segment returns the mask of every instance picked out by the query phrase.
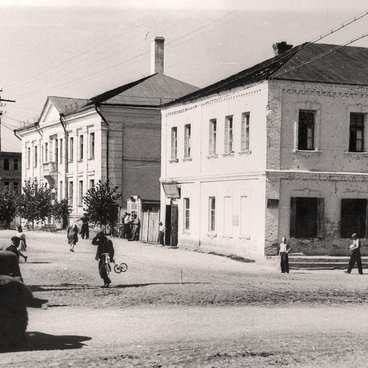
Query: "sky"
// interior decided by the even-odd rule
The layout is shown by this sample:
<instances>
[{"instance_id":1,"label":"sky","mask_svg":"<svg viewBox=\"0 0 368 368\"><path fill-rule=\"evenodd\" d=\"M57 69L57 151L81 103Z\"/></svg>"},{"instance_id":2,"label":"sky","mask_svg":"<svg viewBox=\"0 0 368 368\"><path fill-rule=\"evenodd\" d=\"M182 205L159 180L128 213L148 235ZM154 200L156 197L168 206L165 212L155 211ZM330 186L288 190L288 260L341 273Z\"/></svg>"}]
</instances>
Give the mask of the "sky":
<instances>
[{"instance_id":1,"label":"sky","mask_svg":"<svg viewBox=\"0 0 368 368\"><path fill-rule=\"evenodd\" d=\"M284 41L295 46L308 41L341 45L368 33L368 4L362 0L276 0L80 0L0 0L0 78L1 98L16 101L7 103L2 108L2 150L13 130L38 120L48 96L88 98L141 78L150 74L151 41L154 36L165 37L165 61L164 74L202 88L274 56L272 47L274 43ZM368 47L368 37L364 37L350 44L354 46Z\"/></svg>"}]
</instances>

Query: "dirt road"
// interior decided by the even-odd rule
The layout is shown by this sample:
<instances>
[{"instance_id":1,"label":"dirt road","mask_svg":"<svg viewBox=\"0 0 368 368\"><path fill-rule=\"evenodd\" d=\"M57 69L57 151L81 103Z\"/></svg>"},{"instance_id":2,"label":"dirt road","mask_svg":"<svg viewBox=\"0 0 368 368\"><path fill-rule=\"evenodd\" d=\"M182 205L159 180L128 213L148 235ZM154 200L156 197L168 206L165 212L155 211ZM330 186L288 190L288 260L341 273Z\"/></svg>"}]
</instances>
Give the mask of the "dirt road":
<instances>
[{"instance_id":1,"label":"dirt road","mask_svg":"<svg viewBox=\"0 0 368 368\"><path fill-rule=\"evenodd\" d=\"M88 240L79 240L74 254L68 251L65 234L51 234L36 232L27 232L29 262L20 264L24 279L36 296L49 299L48 309L29 309L28 344L23 351L0 353L1 367L197 367L330 367L365 366L367 359L368 323L367 319L368 305L366 297L368 277L355 274L347 275L339 271L300 271L290 275L280 274L278 268L273 266L238 262L222 257L180 250L173 250L113 238L118 261L126 261L130 269L124 274L112 274L112 289L101 289L102 282L97 273L97 263L94 259L95 248ZM12 233L0 232L0 244L6 245Z\"/></svg>"}]
</instances>

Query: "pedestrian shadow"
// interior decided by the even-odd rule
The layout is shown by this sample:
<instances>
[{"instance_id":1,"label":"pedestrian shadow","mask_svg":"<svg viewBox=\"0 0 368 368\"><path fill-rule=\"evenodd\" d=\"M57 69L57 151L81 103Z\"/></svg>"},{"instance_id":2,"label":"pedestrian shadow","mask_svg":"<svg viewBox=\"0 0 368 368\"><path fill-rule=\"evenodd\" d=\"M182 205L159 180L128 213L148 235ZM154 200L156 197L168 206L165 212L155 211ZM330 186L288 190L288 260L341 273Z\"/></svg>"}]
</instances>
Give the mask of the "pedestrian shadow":
<instances>
[{"instance_id":1,"label":"pedestrian shadow","mask_svg":"<svg viewBox=\"0 0 368 368\"><path fill-rule=\"evenodd\" d=\"M86 345L82 343L85 341L88 341L92 339L91 337L74 335L54 335L33 331L26 331L26 341L19 346L0 350L1 353L8 352L32 351L49 350L56 350L79 349Z\"/></svg>"},{"instance_id":2,"label":"pedestrian shadow","mask_svg":"<svg viewBox=\"0 0 368 368\"><path fill-rule=\"evenodd\" d=\"M32 292L39 292L58 291L62 291L69 290L73 289L78 290L92 289L95 287L85 284L61 284L57 285L27 285L27 286L31 291Z\"/></svg>"},{"instance_id":3,"label":"pedestrian shadow","mask_svg":"<svg viewBox=\"0 0 368 368\"><path fill-rule=\"evenodd\" d=\"M122 284L111 286L109 287L112 288L133 288L150 286L155 285L181 285L186 284L184 285L203 284L211 284L208 282L169 282L165 283L152 283L132 284Z\"/></svg>"}]
</instances>

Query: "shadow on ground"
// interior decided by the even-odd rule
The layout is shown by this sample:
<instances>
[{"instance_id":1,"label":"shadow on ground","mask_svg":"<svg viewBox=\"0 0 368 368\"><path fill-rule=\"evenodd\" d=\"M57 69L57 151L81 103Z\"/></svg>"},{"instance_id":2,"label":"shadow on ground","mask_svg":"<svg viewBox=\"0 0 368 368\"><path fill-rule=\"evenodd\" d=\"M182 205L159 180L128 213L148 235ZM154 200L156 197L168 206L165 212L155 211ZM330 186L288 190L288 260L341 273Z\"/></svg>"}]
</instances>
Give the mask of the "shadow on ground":
<instances>
[{"instance_id":1,"label":"shadow on ground","mask_svg":"<svg viewBox=\"0 0 368 368\"><path fill-rule=\"evenodd\" d=\"M84 336L70 335L60 335L60 336L48 334L33 331L31 332L26 332L26 341L18 347L10 348L0 351L1 353L8 352L30 351L51 350L81 349L84 345L83 342L91 340L91 337Z\"/></svg>"}]
</instances>

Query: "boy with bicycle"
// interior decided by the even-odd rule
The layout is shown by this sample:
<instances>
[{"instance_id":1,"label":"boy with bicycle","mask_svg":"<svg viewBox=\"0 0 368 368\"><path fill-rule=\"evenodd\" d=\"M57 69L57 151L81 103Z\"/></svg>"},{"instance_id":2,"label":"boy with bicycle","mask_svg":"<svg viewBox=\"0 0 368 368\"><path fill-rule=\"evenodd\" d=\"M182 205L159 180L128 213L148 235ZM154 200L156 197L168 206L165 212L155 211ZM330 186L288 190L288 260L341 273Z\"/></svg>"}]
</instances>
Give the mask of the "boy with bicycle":
<instances>
[{"instance_id":1,"label":"boy with bicycle","mask_svg":"<svg viewBox=\"0 0 368 368\"><path fill-rule=\"evenodd\" d=\"M104 281L104 286L101 288L108 288L111 283L111 281L108 275L111 269L110 262L114 262L114 249L112 241L106 237L104 233L101 231L93 238L92 243L94 245L98 245L95 259L100 262L98 266L100 276Z\"/></svg>"}]
</instances>

